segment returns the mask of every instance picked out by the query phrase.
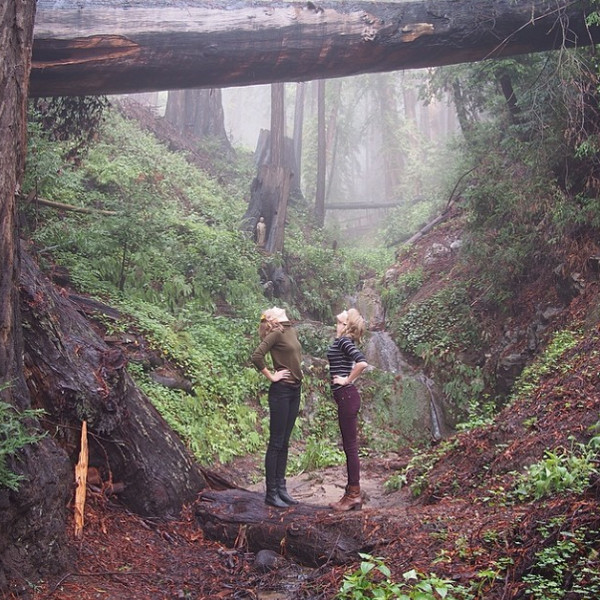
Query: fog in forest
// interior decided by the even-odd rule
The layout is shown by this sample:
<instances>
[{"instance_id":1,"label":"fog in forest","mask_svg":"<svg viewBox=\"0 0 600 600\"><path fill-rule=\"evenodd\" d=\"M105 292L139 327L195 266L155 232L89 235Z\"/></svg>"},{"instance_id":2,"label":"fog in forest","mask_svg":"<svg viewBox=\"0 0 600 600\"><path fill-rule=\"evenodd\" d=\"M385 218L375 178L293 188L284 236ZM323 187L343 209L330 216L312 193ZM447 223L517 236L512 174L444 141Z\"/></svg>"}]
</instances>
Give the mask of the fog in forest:
<instances>
[{"instance_id":1,"label":"fog in forest","mask_svg":"<svg viewBox=\"0 0 600 600\"><path fill-rule=\"evenodd\" d=\"M371 243L392 243L407 237L425 223L446 201L451 184L455 155L450 145L459 132L456 112L445 96L424 98L423 92L428 82L430 70L415 70L326 80L324 120L326 146L325 223L346 234L345 239L369 239ZM234 148L255 152L261 131L270 130L271 108L271 85L224 88L221 92L225 136ZM317 170L318 108L317 82L285 83L285 137L293 138L296 115L297 87L303 85L303 110L301 126L301 189L307 204L315 203ZM168 98L168 91L157 94L138 94L132 96L155 109L164 116Z\"/></svg>"}]
</instances>

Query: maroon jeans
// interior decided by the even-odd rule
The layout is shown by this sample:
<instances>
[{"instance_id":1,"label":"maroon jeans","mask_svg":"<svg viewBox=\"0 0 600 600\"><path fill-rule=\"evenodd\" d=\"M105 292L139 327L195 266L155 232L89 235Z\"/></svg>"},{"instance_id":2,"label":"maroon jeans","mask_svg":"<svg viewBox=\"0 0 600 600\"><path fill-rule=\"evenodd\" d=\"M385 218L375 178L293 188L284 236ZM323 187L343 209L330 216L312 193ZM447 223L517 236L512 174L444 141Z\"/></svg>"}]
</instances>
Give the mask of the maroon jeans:
<instances>
[{"instance_id":1,"label":"maroon jeans","mask_svg":"<svg viewBox=\"0 0 600 600\"><path fill-rule=\"evenodd\" d=\"M358 413L360 409L361 400L360 395L357 389L354 385L348 385L333 391L333 396L338 408L338 421L342 437L343 447L346 457L347 467L348 485L359 485L360 481L360 464L358 452Z\"/></svg>"}]
</instances>

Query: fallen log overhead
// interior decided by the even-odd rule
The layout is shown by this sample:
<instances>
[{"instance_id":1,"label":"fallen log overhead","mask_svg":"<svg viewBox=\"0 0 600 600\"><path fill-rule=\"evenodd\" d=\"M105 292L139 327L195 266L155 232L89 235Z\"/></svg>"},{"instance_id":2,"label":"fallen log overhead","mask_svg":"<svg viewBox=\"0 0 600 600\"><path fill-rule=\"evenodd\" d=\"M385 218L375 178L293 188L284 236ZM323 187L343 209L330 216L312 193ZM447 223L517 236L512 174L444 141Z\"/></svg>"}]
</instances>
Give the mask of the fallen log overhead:
<instances>
[{"instance_id":1,"label":"fallen log overhead","mask_svg":"<svg viewBox=\"0 0 600 600\"><path fill-rule=\"evenodd\" d=\"M533 0L516 3L510 0L407 0L403 2L326 2L322 3L240 2L196 2L189 0L173 3L162 0L37 0L30 88L31 97L112 94L175 89L225 87L283 81L301 81L453 64L568 47L590 45L600 41L600 28L585 25L591 2Z\"/></svg>"}]
</instances>

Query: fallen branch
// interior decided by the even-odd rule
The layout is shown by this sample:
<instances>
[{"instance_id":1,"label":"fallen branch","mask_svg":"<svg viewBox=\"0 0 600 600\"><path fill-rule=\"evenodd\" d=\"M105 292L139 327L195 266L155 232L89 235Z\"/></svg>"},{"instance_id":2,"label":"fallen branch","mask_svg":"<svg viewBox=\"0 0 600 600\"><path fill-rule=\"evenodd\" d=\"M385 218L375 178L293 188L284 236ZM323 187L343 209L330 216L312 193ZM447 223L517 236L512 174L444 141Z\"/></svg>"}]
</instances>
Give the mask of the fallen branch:
<instances>
[{"instance_id":1,"label":"fallen branch","mask_svg":"<svg viewBox=\"0 0 600 600\"><path fill-rule=\"evenodd\" d=\"M48 200L38 197L33 198L37 204L57 209L88 214L99 214L107 216L114 216L118 214L117 212L86 207L79 207L71 205ZM25 199L29 201L29 198Z\"/></svg>"}]
</instances>

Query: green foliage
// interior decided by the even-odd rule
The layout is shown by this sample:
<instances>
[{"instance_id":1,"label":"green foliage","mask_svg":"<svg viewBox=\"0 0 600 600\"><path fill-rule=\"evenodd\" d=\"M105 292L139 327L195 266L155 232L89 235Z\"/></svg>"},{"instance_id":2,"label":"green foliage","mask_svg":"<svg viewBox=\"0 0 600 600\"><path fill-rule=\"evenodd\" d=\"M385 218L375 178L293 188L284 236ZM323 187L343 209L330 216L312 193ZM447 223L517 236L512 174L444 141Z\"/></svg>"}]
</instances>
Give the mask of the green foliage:
<instances>
[{"instance_id":1,"label":"green foliage","mask_svg":"<svg viewBox=\"0 0 600 600\"><path fill-rule=\"evenodd\" d=\"M424 96L440 98L445 93L452 93L464 138L462 149L464 172L471 173L463 181L462 195L468 225L461 254L468 260L471 272L477 274L475 285L479 305L502 310L510 309L510 301L523 282L535 278L541 269L548 269L562 259L564 235L579 227L596 226L600 220L598 216L597 187L599 164L597 148L597 120L593 115L597 104L592 87L597 79L591 71L584 54L578 52L528 55L500 61L490 61L433 70ZM504 93L509 85L515 102L511 109Z\"/></svg>"},{"instance_id":2,"label":"green foliage","mask_svg":"<svg viewBox=\"0 0 600 600\"><path fill-rule=\"evenodd\" d=\"M339 600L357 600L370 598L385 599L399 598L400 590L400 586L391 580L391 572L381 557L374 557L368 554L360 553L360 557L363 559L357 571L345 575L341 588L335 598Z\"/></svg>"},{"instance_id":3,"label":"green foliage","mask_svg":"<svg viewBox=\"0 0 600 600\"><path fill-rule=\"evenodd\" d=\"M533 394L537 388L542 377L547 376L552 373L558 371L565 373L570 370L570 364L563 359L564 354L578 344L582 335L578 332L570 330L564 330L555 333L543 353L537 356L534 362L524 368L514 387L513 397L525 397Z\"/></svg>"},{"instance_id":4,"label":"green foliage","mask_svg":"<svg viewBox=\"0 0 600 600\"><path fill-rule=\"evenodd\" d=\"M335 598L339 600L361 600L365 599L398 600L457 600L469 598L466 591L462 586L455 584L450 580L441 578L433 573L427 576L413 569L404 573L402 582L396 583L391 578L391 572L382 558L360 553L362 560L358 569L345 575L341 588Z\"/></svg>"},{"instance_id":5,"label":"green foliage","mask_svg":"<svg viewBox=\"0 0 600 600\"><path fill-rule=\"evenodd\" d=\"M78 97L63 97L37 98L30 101L29 120L38 123L49 140L54 141L69 142L65 157L71 159L80 154L83 150L95 136L104 118L104 113L109 104L107 98L103 96L82 96Z\"/></svg>"},{"instance_id":6,"label":"green foliage","mask_svg":"<svg viewBox=\"0 0 600 600\"><path fill-rule=\"evenodd\" d=\"M381 293L381 299L384 306L388 312L394 313L403 308L404 305L415 292L418 291L425 281L424 269L420 266L411 271L401 274L395 281L384 288Z\"/></svg>"},{"instance_id":7,"label":"green foliage","mask_svg":"<svg viewBox=\"0 0 600 600\"><path fill-rule=\"evenodd\" d=\"M466 411L467 407L474 407L473 401L481 396L485 384L480 367L469 365L461 358L461 354L482 347L479 331L479 326L470 307L471 303L466 289L460 284L449 284L436 293L417 303L412 304L395 318L394 324L397 343L401 349L422 359L426 365L436 372L436 377L442 386L446 395L457 410Z\"/></svg>"},{"instance_id":8,"label":"green foliage","mask_svg":"<svg viewBox=\"0 0 600 600\"><path fill-rule=\"evenodd\" d=\"M439 459L453 449L458 442L456 438L444 440L435 447L425 449L414 452L406 467L400 472L395 474L387 480L384 485L387 491L393 491L409 483L412 494L417 497L426 489L429 484L429 474Z\"/></svg>"},{"instance_id":9,"label":"green foliage","mask_svg":"<svg viewBox=\"0 0 600 600\"><path fill-rule=\"evenodd\" d=\"M24 476L14 473L9 466L9 460L14 459L19 450L30 444L34 444L40 441L44 434L37 432L32 432L29 421L41 415L43 411L29 409L20 412L6 402L0 402L0 488L4 487L17 491Z\"/></svg>"},{"instance_id":10,"label":"green foliage","mask_svg":"<svg viewBox=\"0 0 600 600\"><path fill-rule=\"evenodd\" d=\"M451 350L462 349L479 343L476 324L469 310L469 300L466 290L460 285L449 285L435 294L416 304L411 305L403 316L399 318L396 324L396 335L400 347L406 351L419 356L427 361L437 356L441 356Z\"/></svg>"},{"instance_id":11,"label":"green foliage","mask_svg":"<svg viewBox=\"0 0 600 600\"><path fill-rule=\"evenodd\" d=\"M294 229L287 234L285 261L286 269L292 278L295 291L295 303L298 310L322 321L332 322L338 306L342 310L345 296L356 291L365 265L356 264L349 260L348 256L342 249L334 249L327 243L325 238L318 235L308 243L305 235Z\"/></svg>"},{"instance_id":12,"label":"green foliage","mask_svg":"<svg viewBox=\"0 0 600 600\"><path fill-rule=\"evenodd\" d=\"M533 499L538 500L559 493L566 492L580 494L589 486L590 476L598 474L598 458L597 449L599 438L593 438L589 445L575 444L570 451L560 448L554 451L546 450L542 460L526 468L524 473L518 480L512 495L521 500Z\"/></svg>"},{"instance_id":13,"label":"green foliage","mask_svg":"<svg viewBox=\"0 0 600 600\"><path fill-rule=\"evenodd\" d=\"M597 551L593 548L597 547L599 536L596 530L580 528L574 531L563 530L557 533L554 542L536 553L535 560L530 572L523 576L523 581L528 585L525 592L533 600L560 600L564 598L576 598L582 600L596 600L600 595L600 572L597 566ZM548 527L543 526L541 530L545 538L549 535Z\"/></svg>"},{"instance_id":14,"label":"green foliage","mask_svg":"<svg viewBox=\"0 0 600 600\"><path fill-rule=\"evenodd\" d=\"M290 461L290 472L297 473L322 469L332 466L344 464L345 460L345 454L338 447L336 441L328 438L322 438L316 435L310 435L306 441L301 453Z\"/></svg>"}]
</instances>

